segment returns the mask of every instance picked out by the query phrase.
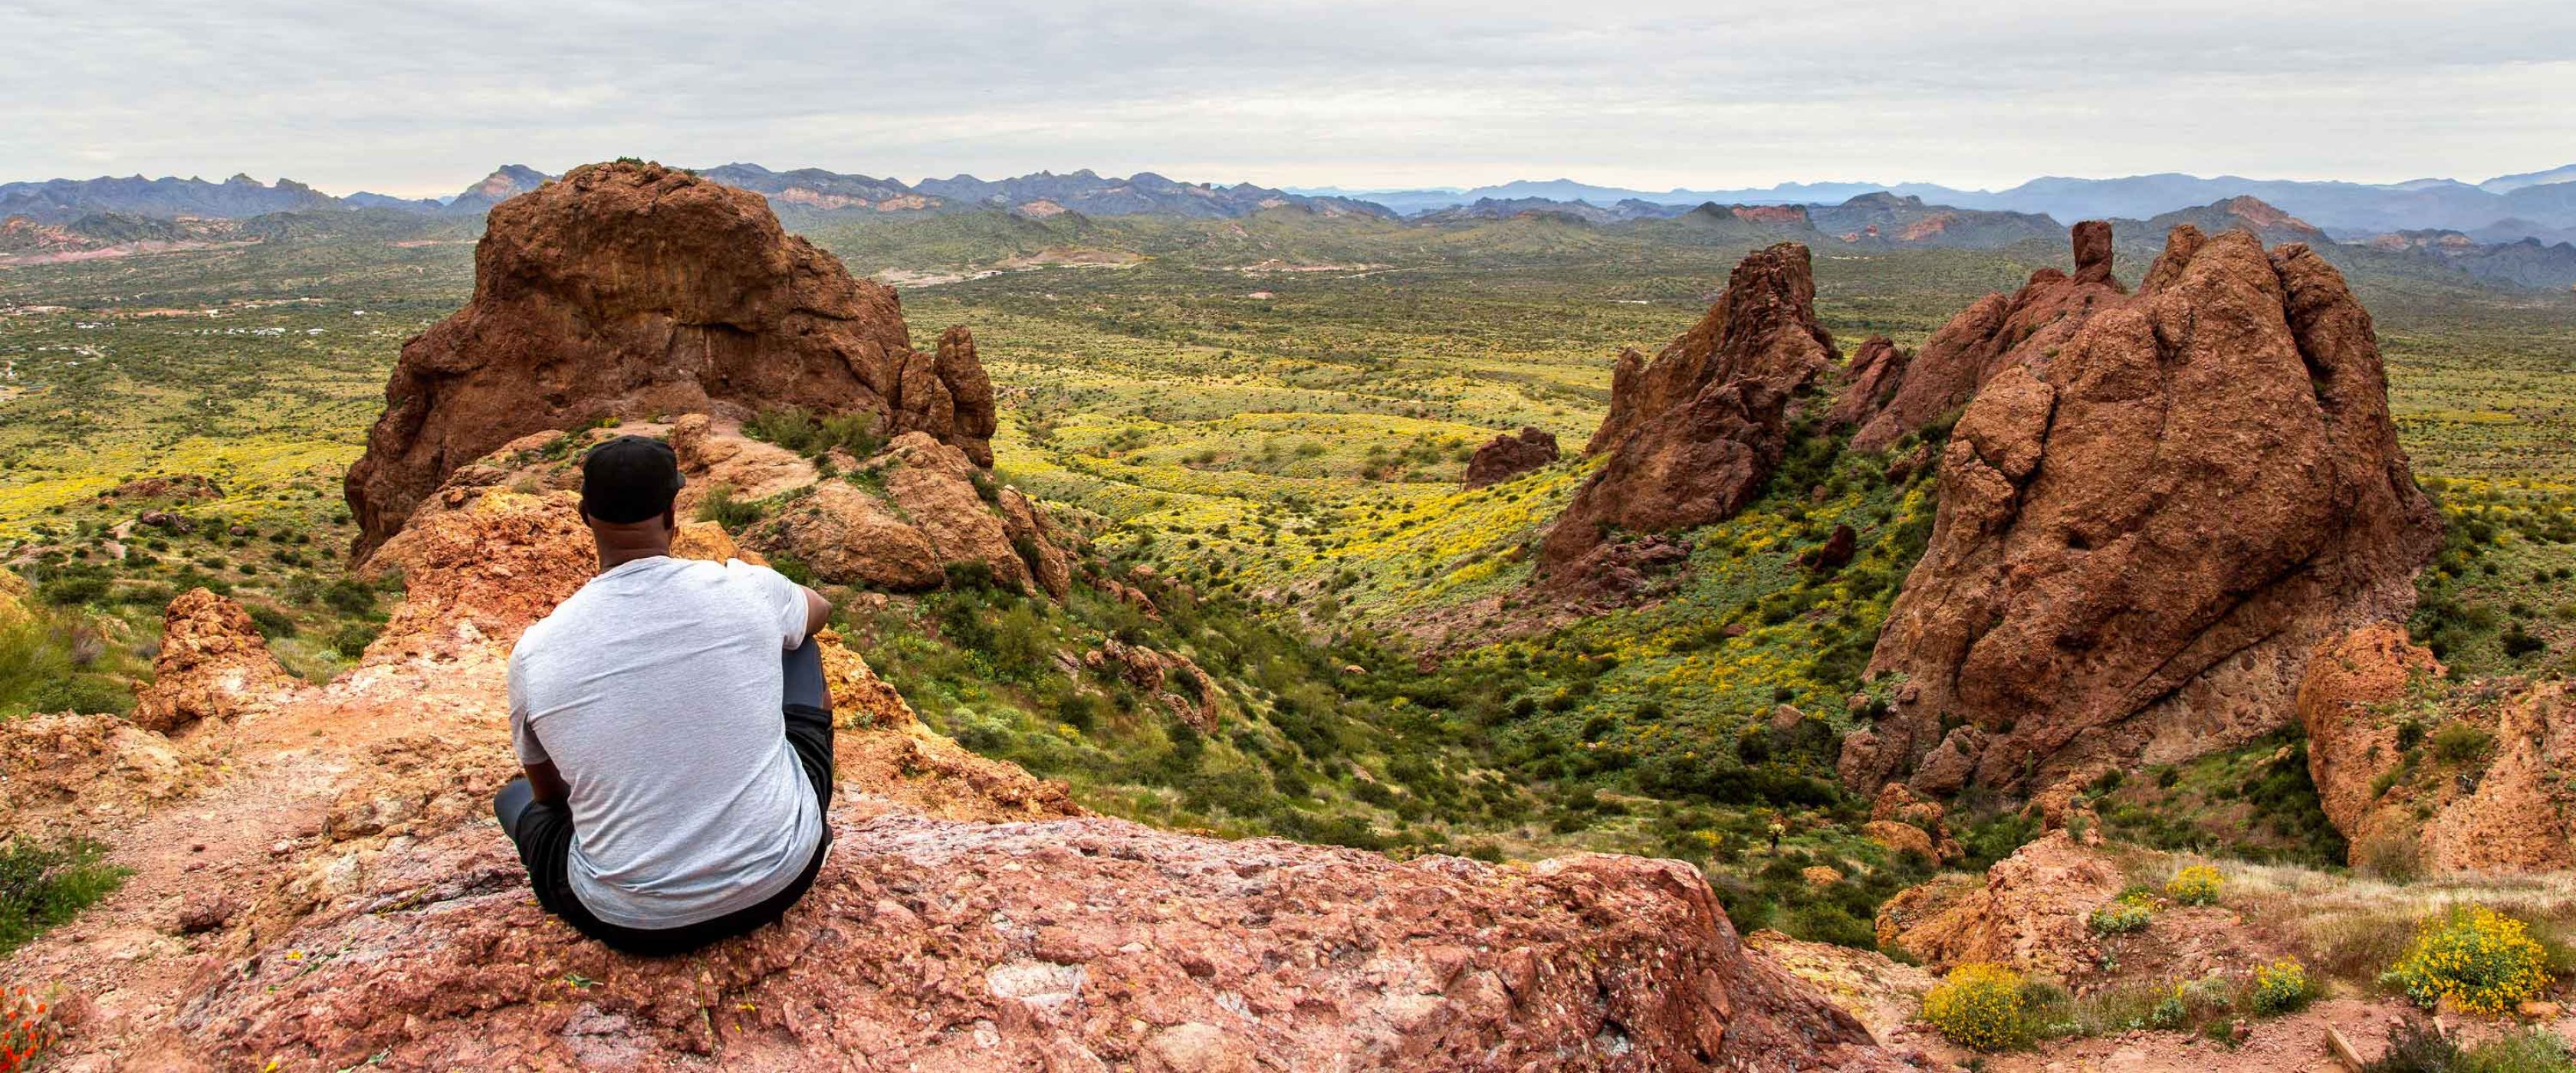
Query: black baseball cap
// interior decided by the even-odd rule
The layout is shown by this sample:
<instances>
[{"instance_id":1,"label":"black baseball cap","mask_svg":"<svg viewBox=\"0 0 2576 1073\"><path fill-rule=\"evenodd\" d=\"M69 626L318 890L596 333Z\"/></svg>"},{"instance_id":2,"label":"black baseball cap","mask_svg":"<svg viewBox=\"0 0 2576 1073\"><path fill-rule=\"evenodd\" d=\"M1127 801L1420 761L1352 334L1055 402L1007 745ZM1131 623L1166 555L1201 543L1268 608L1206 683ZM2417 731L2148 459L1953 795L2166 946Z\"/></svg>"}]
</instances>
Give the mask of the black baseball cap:
<instances>
[{"instance_id":1,"label":"black baseball cap","mask_svg":"<svg viewBox=\"0 0 2576 1073\"><path fill-rule=\"evenodd\" d=\"M673 448L662 440L636 435L623 435L595 446L583 457L583 509L589 516L614 524L633 524L667 512L684 483Z\"/></svg>"}]
</instances>

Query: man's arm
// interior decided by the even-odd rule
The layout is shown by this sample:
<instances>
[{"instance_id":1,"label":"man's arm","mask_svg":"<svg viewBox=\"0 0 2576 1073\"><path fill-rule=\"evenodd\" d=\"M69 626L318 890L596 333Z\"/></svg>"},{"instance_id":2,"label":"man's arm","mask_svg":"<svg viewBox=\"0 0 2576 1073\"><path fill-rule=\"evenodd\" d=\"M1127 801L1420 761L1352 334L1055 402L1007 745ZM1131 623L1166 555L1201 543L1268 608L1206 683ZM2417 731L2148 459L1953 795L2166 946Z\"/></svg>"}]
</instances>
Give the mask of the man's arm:
<instances>
[{"instance_id":1,"label":"man's arm","mask_svg":"<svg viewBox=\"0 0 2576 1073\"><path fill-rule=\"evenodd\" d=\"M804 636L809 639L827 626L831 605L827 600L811 588L799 585L798 587L803 596L806 610L806 623Z\"/></svg>"},{"instance_id":2,"label":"man's arm","mask_svg":"<svg viewBox=\"0 0 2576 1073\"><path fill-rule=\"evenodd\" d=\"M533 801L539 803L559 802L568 799L569 786L551 761L543 761L522 766L531 788Z\"/></svg>"}]
</instances>

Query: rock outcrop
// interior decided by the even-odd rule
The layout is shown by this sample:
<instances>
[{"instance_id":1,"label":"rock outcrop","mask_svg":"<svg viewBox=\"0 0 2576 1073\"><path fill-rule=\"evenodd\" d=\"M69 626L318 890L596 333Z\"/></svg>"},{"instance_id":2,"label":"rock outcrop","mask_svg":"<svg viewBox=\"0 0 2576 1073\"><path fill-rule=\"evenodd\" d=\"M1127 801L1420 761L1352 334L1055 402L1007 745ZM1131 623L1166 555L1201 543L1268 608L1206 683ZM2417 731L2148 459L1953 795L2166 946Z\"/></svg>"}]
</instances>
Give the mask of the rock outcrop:
<instances>
[{"instance_id":1,"label":"rock outcrop","mask_svg":"<svg viewBox=\"0 0 2576 1073\"><path fill-rule=\"evenodd\" d=\"M202 719L224 719L257 705L298 684L273 656L248 613L237 602L201 587L179 595L168 604L161 647L154 660L154 681L141 692L130 718L139 727L167 734Z\"/></svg>"},{"instance_id":2,"label":"rock outcrop","mask_svg":"<svg viewBox=\"0 0 2576 1073\"><path fill-rule=\"evenodd\" d=\"M2097 312L2123 300L2127 294L2112 276L2112 230L2106 222L2086 221L2073 228L2074 274L2042 267L2014 295L1991 294L1947 322L1915 355L1903 356L1890 345L1878 350L1867 344L1854 357L1846 388L1831 415L1839 422L1856 428L1851 447L1865 451L1884 450L1907 432L1921 429L1968 402L1982 386L2006 368L2018 367L2041 372Z\"/></svg>"},{"instance_id":3,"label":"rock outcrop","mask_svg":"<svg viewBox=\"0 0 2576 1073\"><path fill-rule=\"evenodd\" d=\"M1099 648L1083 655L1085 668L1123 681L1164 704L1167 709L1203 733L1217 729L1219 691L1214 679L1185 655L1161 652L1142 645L1132 645L1110 638Z\"/></svg>"},{"instance_id":4,"label":"rock outcrop","mask_svg":"<svg viewBox=\"0 0 2576 1073\"><path fill-rule=\"evenodd\" d=\"M1448 857L1400 864L1372 854L1262 840L1231 842L1168 834L1116 819L988 826L895 814L837 822L835 854L789 921L676 963L618 957L573 935L520 896L516 861L489 831L445 837L380 870L369 889L310 918L281 941L332 955L309 965L272 955L215 978L185 1020L222 1065L284 1060L328 1068L375 1060L393 1069L711 1062L750 1067L1204 1070L1331 1067L1745 1069L1886 1068L1861 1024L1743 952L1700 878L1680 863L1585 855L1513 872Z\"/></svg>"},{"instance_id":5,"label":"rock outcrop","mask_svg":"<svg viewBox=\"0 0 2576 1073\"><path fill-rule=\"evenodd\" d=\"M2388 875L2558 871L2576 867L2576 791L2565 783L2566 772L2576 769L2576 701L2563 682L2527 683L2514 678L2434 689L2444 670L2429 651L2412 644L2397 625L2376 623L2321 644L2310 661L2299 694L2299 715L2308 735L2308 761L2327 819L2347 838L2351 865Z\"/></svg>"},{"instance_id":6,"label":"rock outcrop","mask_svg":"<svg viewBox=\"0 0 2576 1073\"><path fill-rule=\"evenodd\" d=\"M418 503L458 468L529 432L578 428L610 417L631 420L696 413L741 418L763 409L792 405L823 413L873 413L882 432L923 432L989 465L995 401L968 333L951 328L932 354L914 351L893 290L850 275L836 259L784 231L761 196L656 165L621 163L587 166L493 208L477 251L475 296L467 306L406 344L386 391L387 406L346 480L346 495L361 528L356 554L363 559L401 528Z\"/></svg>"},{"instance_id":7,"label":"rock outcrop","mask_svg":"<svg viewBox=\"0 0 2576 1073\"><path fill-rule=\"evenodd\" d=\"M2360 821L2382 788L2373 784L2401 763L2400 724L2412 714L2398 710L2415 680L2440 677L2444 669L2430 651L2412 643L2402 625L2377 622L2320 643L2310 656L2297 697L2299 719L2308 741L2308 765L2327 820L2357 845L2366 838Z\"/></svg>"},{"instance_id":8,"label":"rock outcrop","mask_svg":"<svg viewBox=\"0 0 2576 1073\"><path fill-rule=\"evenodd\" d=\"M1658 534L1723 520L1757 497L1786 451L1794 403L1835 360L1834 343L1813 317L1814 286L1807 248L1784 242L1746 257L1733 272L1725 293L1700 322L1647 363L1633 349L1624 353L1614 374L1610 411L1587 447L1587 454L1609 456L1574 498L1542 543L1538 574L1552 588L1576 594L1614 594L1605 583L1633 560L1622 534Z\"/></svg>"},{"instance_id":9,"label":"rock outcrop","mask_svg":"<svg viewBox=\"0 0 2576 1073\"><path fill-rule=\"evenodd\" d=\"M1524 427L1516 434L1499 434L1476 450L1466 466L1463 483L1465 488L1471 490L1490 486L1553 464L1561 455L1555 434L1535 427Z\"/></svg>"},{"instance_id":10,"label":"rock outcrop","mask_svg":"<svg viewBox=\"0 0 2576 1073\"><path fill-rule=\"evenodd\" d=\"M1887 407L1904 381L1912 357L1883 335L1872 335L1865 338L1850 358L1842 373L1842 388L1827 413L1827 422L1838 427L1857 427L1867 422Z\"/></svg>"},{"instance_id":11,"label":"rock outcrop","mask_svg":"<svg viewBox=\"0 0 2576 1073\"><path fill-rule=\"evenodd\" d=\"M1982 884L1949 876L1899 893L1881 908L1877 926L1882 946L1905 951L1937 972L1965 962L1993 962L2067 978L2094 966L2095 937L2089 926L2090 914L2117 896L2122 888L2121 872L2112 861L2058 831L2030 843L1990 868Z\"/></svg>"},{"instance_id":12,"label":"rock outcrop","mask_svg":"<svg viewBox=\"0 0 2576 1073\"><path fill-rule=\"evenodd\" d=\"M771 444L746 438L732 423L691 414L667 426L641 422L579 432L540 432L509 442L490 455L458 468L436 492L424 498L402 532L387 541L365 567L369 574L426 570L437 575L529 569L533 564L458 562L452 556L471 547L480 530L438 519L460 511L507 509L532 497L577 501L579 456L589 445L616 434L664 436L672 443L688 483L676 504L684 520L693 516L719 491L758 516L736 543L729 537L723 547L754 561L785 555L805 564L820 582L902 593L929 591L946 586L950 564L982 563L1000 584L1023 589L1031 585L1060 600L1069 597L1079 538L1034 500L993 480L959 449L919 433L908 433L868 460L842 460L836 477L826 478L816 463ZM576 516L554 511L521 532L530 546L560 542L587 548L589 538ZM531 596L548 607L589 575L580 573L532 583ZM705 536L704 522L683 522L682 539ZM438 606L435 594L415 605ZM565 561L548 551L546 562Z\"/></svg>"},{"instance_id":13,"label":"rock outcrop","mask_svg":"<svg viewBox=\"0 0 2576 1073\"><path fill-rule=\"evenodd\" d=\"M2412 577L2438 544L2439 522L2397 446L2371 321L2334 270L2301 245L2270 252L2241 231L2209 239L2179 227L2134 298L2097 290L2092 313L2040 362L2014 349L1961 415L1940 463L1941 501L1929 546L1892 607L1869 672L1898 682L1890 712L1846 739L1840 774L1861 793L1910 776L1915 791L1946 794L1969 781L2024 796L2139 760L2162 763L2245 742L2290 722L2301 673L2318 642L2364 622L2401 618L2413 604ZM1922 375L1930 347L1907 374Z\"/></svg>"}]
</instances>

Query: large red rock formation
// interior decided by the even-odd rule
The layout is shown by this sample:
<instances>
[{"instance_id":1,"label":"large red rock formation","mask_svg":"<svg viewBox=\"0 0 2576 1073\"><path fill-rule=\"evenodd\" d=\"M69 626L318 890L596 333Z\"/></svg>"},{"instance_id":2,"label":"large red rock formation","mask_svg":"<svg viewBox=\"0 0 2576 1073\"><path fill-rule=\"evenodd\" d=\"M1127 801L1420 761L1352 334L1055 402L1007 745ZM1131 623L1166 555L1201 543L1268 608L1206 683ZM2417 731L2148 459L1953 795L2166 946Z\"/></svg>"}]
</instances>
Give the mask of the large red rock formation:
<instances>
[{"instance_id":1,"label":"large red rock formation","mask_svg":"<svg viewBox=\"0 0 2576 1073\"><path fill-rule=\"evenodd\" d=\"M1610 411L1587 447L1587 454L1610 456L1579 492L1542 544L1539 573L1550 585L1569 590L1599 588L1599 579L1615 570L1619 531L1648 535L1724 520L1758 495L1786 450L1793 403L1836 358L1833 341L1813 318L1814 286L1807 248L1786 242L1748 256L1733 271L1726 292L1701 321L1647 363L1633 350L1623 353L1615 373Z\"/></svg>"},{"instance_id":2,"label":"large red rock formation","mask_svg":"<svg viewBox=\"0 0 2576 1073\"><path fill-rule=\"evenodd\" d=\"M989 465L995 401L968 334L953 327L931 354L914 351L893 290L850 275L837 260L783 230L762 197L654 164L591 165L494 208L476 253L476 291L470 304L406 344L386 392L387 406L346 480L346 495L361 525L357 553L370 555L453 470L531 431L573 428L611 417L632 419L706 411L738 417L789 404L823 413L873 413L883 433L926 432Z\"/></svg>"},{"instance_id":3,"label":"large red rock formation","mask_svg":"<svg viewBox=\"0 0 2576 1073\"><path fill-rule=\"evenodd\" d=\"M2098 293L2093 314L2043 361L2007 361L1963 412L1940 463L1941 502L1929 546L1890 612L1870 673L1899 678L1892 711L1845 742L1843 779L1864 793L1911 774L1916 791L1946 793L1967 782L2026 792L2137 760L2169 761L2247 741L2291 721L2300 674L2318 641L2363 622L2402 617L2413 602L2412 576L2437 545L2439 522L2397 447L2371 321L2334 269L2299 244L2266 253L2254 237L2237 231L2210 239L2180 227L2133 298Z\"/></svg>"},{"instance_id":4,"label":"large red rock formation","mask_svg":"<svg viewBox=\"0 0 2576 1073\"><path fill-rule=\"evenodd\" d=\"M1952 318L1914 356L1890 360L1865 345L1852 362L1854 378L1833 413L1838 421L1858 427L1851 446L1864 451L1882 450L1908 432L1922 428L1969 401L1986 382L2007 367L2043 368L2094 314L2127 294L2112 277L2112 232L2107 222L2086 221L2073 228L2074 274L2042 267L2014 295L1991 294Z\"/></svg>"}]
</instances>

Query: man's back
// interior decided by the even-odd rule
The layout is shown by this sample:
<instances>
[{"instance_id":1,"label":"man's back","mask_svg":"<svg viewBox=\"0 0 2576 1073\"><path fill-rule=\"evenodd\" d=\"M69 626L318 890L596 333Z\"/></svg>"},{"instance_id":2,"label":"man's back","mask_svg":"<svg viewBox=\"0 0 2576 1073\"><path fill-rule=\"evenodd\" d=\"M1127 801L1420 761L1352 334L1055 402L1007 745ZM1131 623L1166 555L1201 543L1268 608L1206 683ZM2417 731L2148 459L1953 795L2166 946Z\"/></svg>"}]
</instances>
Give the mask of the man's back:
<instances>
[{"instance_id":1,"label":"man's back","mask_svg":"<svg viewBox=\"0 0 2576 1073\"><path fill-rule=\"evenodd\" d=\"M656 557L630 561L601 574L524 635L512 655L510 671L513 735L523 764L552 763L570 785L569 806L576 831L569 867L572 889L583 905L604 922L632 928L670 928L703 921L759 903L792 883L816 850L823 821L815 794L781 730L781 653L802 641L809 621L804 590L767 568Z\"/></svg>"}]
</instances>

